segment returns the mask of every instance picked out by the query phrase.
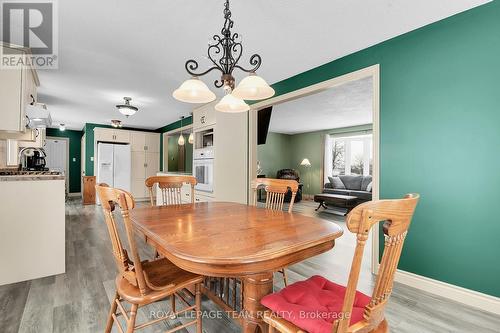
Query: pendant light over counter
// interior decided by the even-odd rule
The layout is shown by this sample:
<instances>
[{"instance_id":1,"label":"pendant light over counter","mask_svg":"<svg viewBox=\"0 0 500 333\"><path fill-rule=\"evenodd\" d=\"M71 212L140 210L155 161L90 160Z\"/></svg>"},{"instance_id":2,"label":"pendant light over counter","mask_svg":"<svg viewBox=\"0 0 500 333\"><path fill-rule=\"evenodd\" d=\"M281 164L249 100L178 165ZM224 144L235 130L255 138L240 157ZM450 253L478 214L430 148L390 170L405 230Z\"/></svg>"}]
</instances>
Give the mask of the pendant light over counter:
<instances>
[{"instance_id":1,"label":"pendant light over counter","mask_svg":"<svg viewBox=\"0 0 500 333\"><path fill-rule=\"evenodd\" d=\"M181 124L180 129L181 127L181 133L178 139L178 145L183 146L185 145L185 141L182 130L183 124L182 124L184 117L183 115L181 118Z\"/></svg>"},{"instance_id":2,"label":"pendant light over counter","mask_svg":"<svg viewBox=\"0 0 500 333\"><path fill-rule=\"evenodd\" d=\"M196 72L199 66L196 60L188 60L185 64L185 69L193 77L187 80L177 89L173 93L173 97L180 101L190 103L207 103L216 99L216 95L198 78L215 70L221 71L221 79L214 82L215 87L219 88L223 87L226 94L215 107L216 110L223 112L244 112L250 109L244 100L260 100L272 97L275 93L274 89L268 85L266 81L260 77L256 75L256 71L261 67L262 60L260 55L255 54L250 57L249 62L252 68L247 69L238 64L243 52L243 46L241 42L239 34L230 32L235 22L231 19L232 14L229 8L229 0L226 0L223 13L225 21L220 35L213 35L213 43L209 43L207 55L213 66L201 72ZM243 79L235 89L235 79L233 75L233 69L238 69L249 74L249 76Z\"/></svg>"}]
</instances>

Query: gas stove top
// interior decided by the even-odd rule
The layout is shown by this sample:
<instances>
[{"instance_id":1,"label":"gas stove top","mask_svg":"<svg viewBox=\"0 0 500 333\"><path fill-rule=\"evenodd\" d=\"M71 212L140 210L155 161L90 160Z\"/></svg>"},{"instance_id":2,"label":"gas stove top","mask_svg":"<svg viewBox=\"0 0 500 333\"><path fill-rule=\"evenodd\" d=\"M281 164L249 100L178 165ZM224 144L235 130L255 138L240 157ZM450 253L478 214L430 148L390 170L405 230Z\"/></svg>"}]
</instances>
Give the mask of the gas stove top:
<instances>
[{"instance_id":1,"label":"gas stove top","mask_svg":"<svg viewBox=\"0 0 500 333\"><path fill-rule=\"evenodd\" d=\"M57 171L41 170L37 171L25 170L18 171L20 170L0 170L0 176L14 176L25 175L29 176L36 175L60 175L61 173Z\"/></svg>"}]
</instances>

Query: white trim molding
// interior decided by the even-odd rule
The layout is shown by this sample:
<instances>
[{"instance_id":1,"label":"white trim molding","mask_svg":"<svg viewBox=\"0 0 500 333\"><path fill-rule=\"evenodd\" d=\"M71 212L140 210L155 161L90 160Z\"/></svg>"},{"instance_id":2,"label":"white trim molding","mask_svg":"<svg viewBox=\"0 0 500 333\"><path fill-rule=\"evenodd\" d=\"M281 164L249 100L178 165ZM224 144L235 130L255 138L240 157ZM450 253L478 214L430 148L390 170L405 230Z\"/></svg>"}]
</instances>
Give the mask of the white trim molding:
<instances>
[{"instance_id":1,"label":"white trim molding","mask_svg":"<svg viewBox=\"0 0 500 333\"><path fill-rule=\"evenodd\" d=\"M494 314L500 315L500 298L450 284L405 271L397 270L395 277L395 281L408 286L436 295L464 304Z\"/></svg>"}]
</instances>

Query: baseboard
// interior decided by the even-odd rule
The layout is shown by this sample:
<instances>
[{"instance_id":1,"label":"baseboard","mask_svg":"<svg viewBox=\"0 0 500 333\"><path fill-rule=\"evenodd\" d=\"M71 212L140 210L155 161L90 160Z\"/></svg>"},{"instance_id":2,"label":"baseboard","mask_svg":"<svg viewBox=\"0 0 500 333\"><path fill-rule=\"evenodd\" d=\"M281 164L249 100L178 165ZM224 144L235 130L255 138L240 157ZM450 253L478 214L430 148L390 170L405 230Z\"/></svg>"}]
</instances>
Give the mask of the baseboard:
<instances>
[{"instance_id":1,"label":"baseboard","mask_svg":"<svg viewBox=\"0 0 500 333\"><path fill-rule=\"evenodd\" d=\"M448 299L488 312L500 315L500 298L492 296L443 282L408 272L397 270L395 277L395 281Z\"/></svg>"}]
</instances>

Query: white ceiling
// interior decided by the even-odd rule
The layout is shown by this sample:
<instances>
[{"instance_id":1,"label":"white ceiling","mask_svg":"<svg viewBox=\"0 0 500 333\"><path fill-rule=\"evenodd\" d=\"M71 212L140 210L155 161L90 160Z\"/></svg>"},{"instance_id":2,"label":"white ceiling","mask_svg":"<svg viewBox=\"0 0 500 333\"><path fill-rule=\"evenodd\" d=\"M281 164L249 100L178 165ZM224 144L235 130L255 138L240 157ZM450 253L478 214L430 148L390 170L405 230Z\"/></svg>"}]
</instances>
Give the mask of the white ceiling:
<instances>
[{"instance_id":1,"label":"white ceiling","mask_svg":"<svg viewBox=\"0 0 500 333\"><path fill-rule=\"evenodd\" d=\"M40 71L41 87L39 91L39 100L49 105L54 123L65 122L68 128L81 129L85 122L106 123L115 118L122 119L127 126L155 129L177 120L180 115L187 115L194 106L178 102L171 97L172 91L188 76L184 69L185 60L192 58L199 60L202 67L208 66L208 61L203 59L208 41L214 33L219 33L223 22L222 14L223 0L151 0L147 1L127 0L73 0L59 2L59 70ZM314 1L294 0L232 0L231 7L235 22L234 31L242 33L244 48L243 65L253 53L260 53L264 62L259 72L270 84L343 56L489 1L481 0L384 0L372 1L318 0ZM114 105L122 101L122 96L130 96L140 109L139 113L127 119L119 115ZM213 90L212 82L218 77L214 74L204 80Z\"/></svg>"},{"instance_id":2,"label":"white ceiling","mask_svg":"<svg viewBox=\"0 0 500 333\"><path fill-rule=\"evenodd\" d=\"M372 77L354 81L337 86L321 92L278 105L273 108L269 130L276 133L293 134L360 125L369 124L373 122L373 116L372 108L373 100Z\"/></svg>"}]
</instances>

